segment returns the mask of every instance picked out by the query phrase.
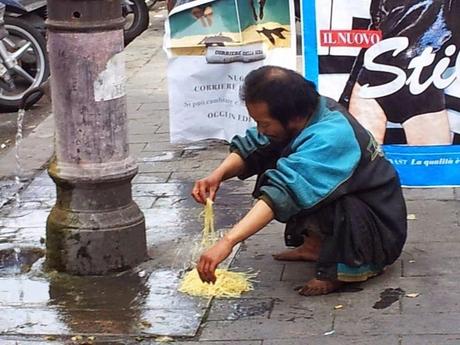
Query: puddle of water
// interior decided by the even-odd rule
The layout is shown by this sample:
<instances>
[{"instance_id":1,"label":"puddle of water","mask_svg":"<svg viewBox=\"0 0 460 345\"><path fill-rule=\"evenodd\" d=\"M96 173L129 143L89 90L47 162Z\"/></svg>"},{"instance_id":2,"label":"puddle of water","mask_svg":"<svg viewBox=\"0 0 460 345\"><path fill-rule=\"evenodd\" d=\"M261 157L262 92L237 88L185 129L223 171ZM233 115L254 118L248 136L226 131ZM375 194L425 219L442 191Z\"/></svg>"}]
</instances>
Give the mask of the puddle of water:
<instances>
[{"instance_id":1,"label":"puddle of water","mask_svg":"<svg viewBox=\"0 0 460 345\"><path fill-rule=\"evenodd\" d=\"M106 333L111 334L129 334L134 332L136 325L140 320L145 298L149 293L145 279L140 277L134 272L128 272L122 275L98 277L81 277L55 273L49 274L49 297L48 306L55 310L58 318L68 328L71 333L82 334Z\"/></svg>"},{"instance_id":2,"label":"puddle of water","mask_svg":"<svg viewBox=\"0 0 460 345\"><path fill-rule=\"evenodd\" d=\"M383 291L380 295L381 299L374 304L373 308L376 309L384 309L389 307L394 303L398 301L405 293L405 291L399 288L388 288Z\"/></svg>"},{"instance_id":3,"label":"puddle of water","mask_svg":"<svg viewBox=\"0 0 460 345\"><path fill-rule=\"evenodd\" d=\"M209 301L190 297L178 292L177 288L180 281L179 270L161 269L153 267L154 261L149 261L130 271L111 276L91 277L72 276L55 272L46 273L42 271L43 259L39 260L27 274L22 274L19 265L25 263L30 264L36 258L30 258L36 252L24 249L4 251L1 259L2 267L0 273L8 276L0 276L0 297L4 311L0 316L0 334L59 334L63 335L78 334L148 334L178 336L192 336L196 333ZM16 267L16 271L8 270L7 266Z\"/></svg>"},{"instance_id":4,"label":"puddle of water","mask_svg":"<svg viewBox=\"0 0 460 345\"><path fill-rule=\"evenodd\" d=\"M14 228L32 228L45 227L47 217L49 213L49 209L31 209L15 208L14 210L2 219L1 224L6 227Z\"/></svg>"},{"instance_id":5,"label":"puddle of water","mask_svg":"<svg viewBox=\"0 0 460 345\"><path fill-rule=\"evenodd\" d=\"M66 325L60 321L55 310L38 309L34 308L25 309L2 307L2 313L0 317L1 322L0 327L0 334L8 336L9 335L43 335L41 334L53 335L68 334L69 331ZM17 344L24 344L22 341L18 341Z\"/></svg>"}]
</instances>

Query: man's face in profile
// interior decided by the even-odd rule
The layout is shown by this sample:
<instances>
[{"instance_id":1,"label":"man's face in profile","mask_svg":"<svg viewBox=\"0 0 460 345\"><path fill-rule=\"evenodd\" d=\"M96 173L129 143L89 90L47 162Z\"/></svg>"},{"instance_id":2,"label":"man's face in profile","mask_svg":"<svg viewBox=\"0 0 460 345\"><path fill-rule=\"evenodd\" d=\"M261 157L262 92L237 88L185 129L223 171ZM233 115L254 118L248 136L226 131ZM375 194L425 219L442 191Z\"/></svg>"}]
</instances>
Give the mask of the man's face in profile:
<instances>
[{"instance_id":1,"label":"man's face in profile","mask_svg":"<svg viewBox=\"0 0 460 345\"><path fill-rule=\"evenodd\" d=\"M267 103L263 102L257 102L253 103L247 103L246 106L251 117L253 118L257 125L257 130L262 134L268 137L271 141L280 143L281 142L285 142L290 140L292 136L288 129L284 127L280 121L272 117L269 111Z\"/></svg>"}]
</instances>

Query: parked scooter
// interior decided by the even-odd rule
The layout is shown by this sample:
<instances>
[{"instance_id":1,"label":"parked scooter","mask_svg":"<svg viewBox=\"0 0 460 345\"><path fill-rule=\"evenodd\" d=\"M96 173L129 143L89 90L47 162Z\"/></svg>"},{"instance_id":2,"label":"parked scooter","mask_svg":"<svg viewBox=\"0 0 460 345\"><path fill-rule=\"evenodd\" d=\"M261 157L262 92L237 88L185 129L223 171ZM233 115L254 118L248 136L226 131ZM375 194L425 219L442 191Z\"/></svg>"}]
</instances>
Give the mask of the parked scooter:
<instances>
[{"instance_id":1,"label":"parked scooter","mask_svg":"<svg viewBox=\"0 0 460 345\"><path fill-rule=\"evenodd\" d=\"M0 43L0 110L5 111L15 111L20 107L24 95L31 90L39 87L49 78L49 64L47 59L45 38L40 30L32 24L40 22L33 13L38 8L28 7L31 11L29 16L25 17L12 16L7 3L11 4L16 1L1 1L0 6L1 7L0 14L2 21L0 32L2 31ZM30 95L25 103L25 107L29 107L40 99L43 94L38 92ZM26 18L34 18L36 19L27 20Z\"/></svg>"},{"instance_id":2,"label":"parked scooter","mask_svg":"<svg viewBox=\"0 0 460 345\"><path fill-rule=\"evenodd\" d=\"M29 107L38 101L43 94L39 92L30 94L28 92L41 86L49 78L49 65L46 50L46 29L45 22L47 13L46 8L46 0L0 0L0 4L3 4L4 26L8 34L0 39L0 111L14 111L18 109L24 95L28 95L25 106ZM126 20L124 30L125 46L149 27L149 10L144 0L122 0L122 13Z\"/></svg>"},{"instance_id":3,"label":"parked scooter","mask_svg":"<svg viewBox=\"0 0 460 345\"><path fill-rule=\"evenodd\" d=\"M47 15L46 4L46 0L0 0L0 2L6 5L7 16L22 18L44 34L46 33L45 22ZM145 1L146 0L121 0L122 10L122 14L126 20L124 28L124 32L125 46L129 43L149 27L149 9ZM155 4L156 0L154 0L151 5Z\"/></svg>"},{"instance_id":4,"label":"parked scooter","mask_svg":"<svg viewBox=\"0 0 460 345\"><path fill-rule=\"evenodd\" d=\"M149 22L149 9L145 1L146 0L122 0L122 14L125 18L124 35L124 40L126 46L128 44L148 28Z\"/></svg>"},{"instance_id":5,"label":"parked scooter","mask_svg":"<svg viewBox=\"0 0 460 345\"><path fill-rule=\"evenodd\" d=\"M145 0L145 2L149 10L153 8L157 1L165 1L163 0Z\"/></svg>"},{"instance_id":6,"label":"parked scooter","mask_svg":"<svg viewBox=\"0 0 460 345\"><path fill-rule=\"evenodd\" d=\"M46 4L47 4L46 0L0 0L0 3L6 4L6 17L19 18L31 25L35 28L45 36L46 31L44 19L46 18Z\"/></svg>"}]
</instances>

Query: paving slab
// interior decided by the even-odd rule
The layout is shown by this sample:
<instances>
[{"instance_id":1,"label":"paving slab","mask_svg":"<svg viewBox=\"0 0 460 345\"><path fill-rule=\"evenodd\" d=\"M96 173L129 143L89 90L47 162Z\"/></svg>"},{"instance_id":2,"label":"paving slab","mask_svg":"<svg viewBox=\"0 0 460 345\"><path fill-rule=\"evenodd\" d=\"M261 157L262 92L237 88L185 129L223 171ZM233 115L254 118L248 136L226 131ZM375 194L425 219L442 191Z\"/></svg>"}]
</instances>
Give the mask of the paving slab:
<instances>
[{"instance_id":1,"label":"paving slab","mask_svg":"<svg viewBox=\"0 0 460 345\"><path fill-rule=\"evenodd\" d=\"M458 222L458 217L457 213L459 209L459 205L458 201L453 201L424 200L422 201L407 201L408 214L414 214L417 219L408 221L408 242L437 242L442 241L446 242L453 241L459 241L459 236L460 226ZM432 216L436 213L436 217Z\"/></svg>"},{"instance_id":2,"label":"paving slab","mask_svg":"<svg viewBox=\"0 0 460 345\"><path fill-rule=\"evenodd\" d=\"M380 336L362 337L358 337L338 336L333 334L331 335L306 337L294 339L290 338L285 339L269 340L264 341L263 345L313 345L317 344L326 345L395 345L400 345L399 338L395 336Z\"/></svg>"},{"instance_id":3,"label":"paving slab","mask_svg":"<svg viewBox=\"0 0 460 345\"><path fill-rule=\"evenodd\" d=\"M337 335L344 335L353 336L362 335L366 336L377 335L396 335L443 334L460 335L460 313L456 312L452 313L438 313L427 311L413 314L408 313L404 313L400 315L382 315L370 317L368 316L354 315L353 319L346 314L338 314L335 318L334 328Z\"/></svg>"},{"instance_id":4,"label":"paving slab","mask_svg":"<svg viewBox=\"0 0 460 345\"><path fill-rule=\"evenodd\" d=\"M253 340L249 341L241 340L242 341L238 340L231 341L228 340L224 341L201 341L197 342L193 341L190 342L186 341L185 342L179 341L172 343L175 345L263 345L263 341L261 340Z\"/></svg>"},{"instance_id":5,"label":"paving slab","mask_svg":"<svg viewBox=\"0 0 460 345\"><path fill-rule=\"evenodd\" d=\"M59 342L56 342L57 338L53 337L50 338L53 339L48 341L44 339L40 340L25 340L22 338L18 338L18 340L14 340L8 339L5 338L0 336L0 343L3 345L16 345L20 344L29 345L52 345L63 344Z\"/></svg>"},{"instance_id":6,"label":"paving slab","mask_svg":"<svg viewBox=\"0 0 460 345\"><path fill-rule=\"evenodd\" d=\"M285 264L281 263L275 263L272 265L264 265L258 260L252 260L243 258L239 255L234 261L232 266L241 270L246 271L257 272L256 280L260 282L276 281L280 281L283 273L285 269Z\"/></svg>"},{"instance_id":7,"label":"paving slab","mask_svg":"<svg viewBox=\"0 0 460 345\"><path fill-rule=\"evenodd\" d=\"M221 321L213 321L207 322L199 340L229 340L274 339L286 339L299 337L309 335L322 335L331 329L333 317L327 314L325 315L316 315L315 318L289 321L282 321L269 319L264 321L259 319L253 320Z\"/></svg>"},{"instance_id":8,"label":"paving slab","mask_svg":"<svg viewBox=\"0 0 460 345\"><path fill-rule=\"evenodd\" d=\"M257 319L267 319L270 317L275 301L269 298L256 299L254 298L246 299L248 298L239 298L237 299L219 299L214 301L211 309L207 317L207 322L212 321L240 320Z\"/></svg>"},{"instance_id":9,"label":"paving slab","mask_svg":"<svg viewBox=\"0 0 460 345\"><path fill-rule=\"evenodd\" d=\"M422 335L406 336L402 336L401 345L442 345L455 345L460 344L460 335L430 335L424 334Z\"/></svg>"},{"instance_id":10,"label":"paving slab","mask_svg":"<svg viewBox=\"0 0 460 345\"><path fill-rule=\"evenodd\" d=\"M315 277L316 268L316 264L312 262L308 263L309 262L285 262L285 268L282 275L281 280L286 281L293 280L291 281L296 281L300 283L304 283L311 279Z\"/></svg>"},{"instance_id":11,"label":"paving slab","mask_svg":"<svg viewBox=\"0 0 460 345\"><path fill-rule=\"evenodd\" d=\"M424 277L412 277L401 279L399 286L405 291L405 296L401 300L401 308L404 313L416 314L428 311L435 313L458 312L460 309L460 292L458 288L458 281L453 274L442 278L430 276ZM417 297L407 297L412 295Z\"/></svg>"},{"instance_id":12,"label":"paving slab","mask_svg":"<svg viewBox=\"0 0 460 345\"><path fill-rule=\"evenodd\" d=\"M410 201L415 200L417 201L422 200L455 200L455 188L403 188L403 193L406 201Z\"/></svg>"},{"instance_id":13,"label":"paving slab","mask_svg":"<svg viewBox=\"0 0 460 345\"><path fill-rule=\"evenodd\" d=\"M412 259L404 262L404 277L416 277L431 276L433 277L451 275L455 276L459 273L460 267L459 268L460 258L456 252L455 257L444 256L440 256L438 252L427 252L423 254L416 252L411 255Z\"/></svg>"},{"instance_id":14,"label":"paving slab","mask_svg":"<svg viewBox=\"0 0 460 345\"><path fill-rule=\"evenodd\" d=\"M458 188L454 188L454 192L455 200L460 200L460 188L456 187Z\"/></svg>"}]
</instances>

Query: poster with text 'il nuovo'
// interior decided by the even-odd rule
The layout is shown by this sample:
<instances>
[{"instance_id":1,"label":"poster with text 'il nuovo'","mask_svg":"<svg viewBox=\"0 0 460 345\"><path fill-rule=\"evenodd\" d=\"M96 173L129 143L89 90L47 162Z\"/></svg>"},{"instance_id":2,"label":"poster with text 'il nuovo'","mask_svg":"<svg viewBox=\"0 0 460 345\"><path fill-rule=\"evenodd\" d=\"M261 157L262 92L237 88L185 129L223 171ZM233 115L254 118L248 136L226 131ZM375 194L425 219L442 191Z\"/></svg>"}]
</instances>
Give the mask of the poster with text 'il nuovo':
<instances>
[{"instance_id":1,"label":"poster with text 'il nuovo'","mask_svg":"<svg viewBox=\"0 0 460 345\"><path fill-rule=\"evenodd\" d=\"M397 169L404 186L460 186L460 19L460 1L456 0L302 0L302 19L304 51L304 70L307 78L317 83L320 93L338 100L382 144L387 157Z\"/></svg>"},{"instance_id":2,"label":"poster with text 'il nuovo'","mask_svg":"<svg viewBox=\"0 0 460 345\"><path fill-rule=\"evenodd\" d=\"M255 126L240 98L239 92L245 77L250 71L264 65L277 65L292 69L296 69L296 58L293 2L286 0L188 0L170 0L168 4L169 16L166 26L165 47L168 54L168 86L170 113L170 138L172 143L181 143L213 138L229 141L235 135L243 135L248 128Z\"/></svg>"}]
</instances>

